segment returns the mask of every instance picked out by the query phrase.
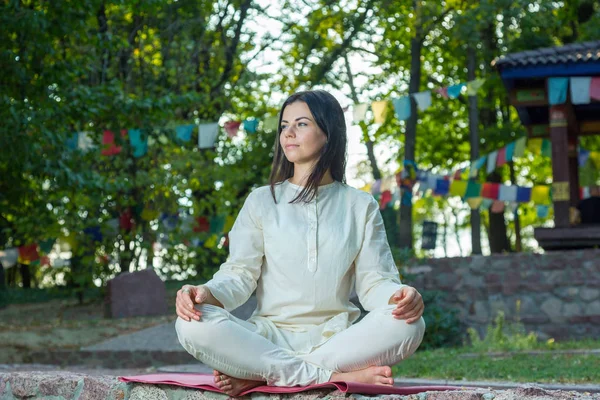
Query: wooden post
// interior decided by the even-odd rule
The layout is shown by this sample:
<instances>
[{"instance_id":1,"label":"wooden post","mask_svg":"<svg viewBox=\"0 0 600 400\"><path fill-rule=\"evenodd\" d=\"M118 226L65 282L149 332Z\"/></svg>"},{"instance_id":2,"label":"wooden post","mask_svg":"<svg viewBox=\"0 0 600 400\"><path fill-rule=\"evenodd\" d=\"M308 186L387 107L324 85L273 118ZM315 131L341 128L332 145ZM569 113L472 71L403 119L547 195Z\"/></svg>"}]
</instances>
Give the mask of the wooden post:
<instances>
[{"instance_id":1,"label":"wooden post","mask_svg":"<svg viewBox=\"0 0 600 400\"><path fill-rule=\"evenodd\" d=\"M568 123L566 105L555 105L550 107L550 138L552 145L552 161L553 183L552 187L554 210L555 228L561 228L568 227L570 223L569 218L569 202L570 198L569 177L568 136Z\"/></svg>"}]
</instances>

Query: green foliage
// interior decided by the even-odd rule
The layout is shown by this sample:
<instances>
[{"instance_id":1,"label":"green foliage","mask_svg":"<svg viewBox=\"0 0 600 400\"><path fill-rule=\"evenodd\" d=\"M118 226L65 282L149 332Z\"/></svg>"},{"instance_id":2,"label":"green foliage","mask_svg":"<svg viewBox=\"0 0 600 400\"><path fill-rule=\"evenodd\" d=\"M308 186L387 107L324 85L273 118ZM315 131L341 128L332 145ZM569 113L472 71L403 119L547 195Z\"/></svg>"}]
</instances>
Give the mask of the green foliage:
<instances>
[{"instance_id":1,"label":"green foliage","mask_svg":"<svg viewBox=\"0 0 600 400\"><path fill-rule=\"evenodd\" d=\"M444 301L444 293L436 291L431 291L425 290L420 292L423 297L425 308L423 317L426 324L426 331L420 348L424 350L433 349L441 347L451 347L460 345L462 338L463 327L456 310L448 308Z\"/></svg>"},{"instance_id":2,"label":"green foliage","mask_svg":"<svg viewBox=\"0 0 600 400\"><path fill-rule=\"evenodd\" d=\"M511 323L507 323L503 312L499 311L495 319L493 324L488 326L485 336L482 340L475 329L471 328L467 330L472 349L479 352L505 351L518 350L529 350L538 348L538 340L536 334L533 332L526 333L523 325L517 322ZM550 345L554 340L551 340L547 343Z\"/></svg>"}]
</instances>

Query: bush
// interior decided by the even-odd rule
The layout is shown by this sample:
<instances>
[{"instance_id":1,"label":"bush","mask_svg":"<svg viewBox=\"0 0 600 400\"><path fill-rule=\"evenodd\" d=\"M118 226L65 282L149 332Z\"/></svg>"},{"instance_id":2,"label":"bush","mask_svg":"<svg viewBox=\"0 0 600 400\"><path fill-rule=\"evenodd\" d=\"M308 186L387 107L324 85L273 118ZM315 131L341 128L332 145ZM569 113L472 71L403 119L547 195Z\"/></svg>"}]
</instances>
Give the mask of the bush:
<instances>
[{"instance_id":1,"label":"bush","mask_svg":"<svg viewBox=\"0 0 600 400\"><path fill-rule=\"evenodd\" d=\"M449 309L445 305L445 293L437 291L429 291L425 290L420 292L423 298L425 304L425 308L423 317L426 324L426 329L423 341L420 347L422 349L431 349L443 347L450 347L457 346L462 344L462 337L463 327L458 315L457 310Z\"/></svg>"},{"instance_id":2,"label":"bush","mask_svg":"<svg viewBox=\"0 0 600 400\"><path fill-rule=\"evenodd\" d=\"M470 327L467 331L471 344L471 348L479 352L505 351L516 350L531 350L539 347L536 334L533 332L526 333L524 326L520 323L507 323L503 312L499 311L493 323L487 327L485 336L482 340L477 331ZM551 345L554 340L550 340L547 345Z\"/></svg>"}]
</instances>

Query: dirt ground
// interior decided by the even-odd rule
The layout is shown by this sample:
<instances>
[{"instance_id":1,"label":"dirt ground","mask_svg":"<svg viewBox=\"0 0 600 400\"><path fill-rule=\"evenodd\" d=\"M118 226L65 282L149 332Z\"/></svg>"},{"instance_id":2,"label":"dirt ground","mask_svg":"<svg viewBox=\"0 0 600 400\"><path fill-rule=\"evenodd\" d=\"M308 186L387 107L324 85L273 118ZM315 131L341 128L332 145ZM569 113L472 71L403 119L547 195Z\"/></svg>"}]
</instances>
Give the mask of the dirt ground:
<instances>
[{"instance_id":1,"label":"dirt ground","mask_svg":"<svg viewBox=\"0 0 600 400\"><path fill-rule=\"evenodd\" d=\"M151 317L144 317L113 319L104 318L104 306L102 301L89 302L83 305L78 305L76 300L54 300L42 303L10 305L0 310L0 364L5 364L27 362L27 352L49 349L75 349L97 343L118 335L129 333L174 320L172 315Z\"/></svg>"}]
</instances>

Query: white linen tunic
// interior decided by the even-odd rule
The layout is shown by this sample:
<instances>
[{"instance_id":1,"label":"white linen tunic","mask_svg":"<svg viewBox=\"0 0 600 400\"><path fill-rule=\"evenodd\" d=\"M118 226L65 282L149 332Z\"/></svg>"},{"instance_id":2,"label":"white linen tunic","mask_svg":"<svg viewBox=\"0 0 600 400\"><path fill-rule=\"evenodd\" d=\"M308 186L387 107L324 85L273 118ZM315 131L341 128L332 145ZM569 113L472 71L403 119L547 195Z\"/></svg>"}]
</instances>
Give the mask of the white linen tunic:
<instances>
[{"instance_id":1,"label":"white linen tunic","mask_svg":"<svg viewBox=\"0 0 600 400\"><path fill-rule=\"evenodd\" d=\"M336 181L320 187L314 200L309 203L288 204L303 188L286 181L274 187L278 203L274 203L269 186L260 187L249 194L230 233L230 256L206 285L228 312L245 303L256 289L257 308L248 321L256 325L258 333L267 338L282 337L279 331L306 332L306 344L296 349L296 354L306 354L325 342L333 335L349 327L360 316L360 310L348 300L354 287L362 306L368 311L387 305L394 292L403 286L391 253L377 201L371 195Z\"/></svg>"}]
</instances>

